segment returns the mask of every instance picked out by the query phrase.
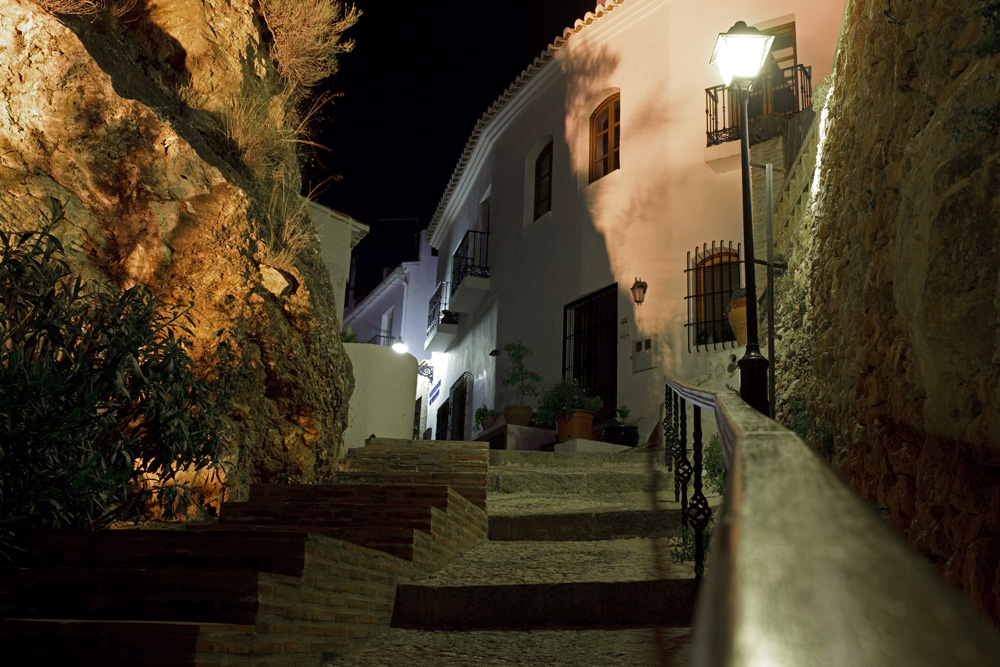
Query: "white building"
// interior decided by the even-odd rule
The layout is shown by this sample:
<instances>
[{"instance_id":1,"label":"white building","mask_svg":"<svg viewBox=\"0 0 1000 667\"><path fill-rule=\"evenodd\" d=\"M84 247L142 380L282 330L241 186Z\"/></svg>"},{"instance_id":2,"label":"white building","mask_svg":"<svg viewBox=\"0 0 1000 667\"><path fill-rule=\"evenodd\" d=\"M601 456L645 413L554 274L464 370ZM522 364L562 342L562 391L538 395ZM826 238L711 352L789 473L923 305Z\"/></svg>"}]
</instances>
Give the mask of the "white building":
<instances>
[{"instance_id":1,"label":"white building","mask_svg":"<svg viewBox=\"0 0 1000 667\"><path fill-rule=\"evenodd\" d=\"M400 354L415 357L420 372L419 379L416 369L410 371L408 366L400 366L388 358L383 359L379 355L378 369L395 368L413 378L386 377L382 371L372 376L368 358L377 353L352 346L347 347L354 365L356 383L360 381L382 387L383 395L387 384L416 381L416 391L410 389L407 408L411 411L412 428L422 434L426 428L428 396L432 374L430 367L431 352L423 350L427 329L428 308L437 283L437 256L422 236L418 248L418 258L414 261L403 262L383 279L381 283L345 315L343 325L345 330L350 327L359 343L389 347L397 346ZM369 428L378 435L388 437L411 437L413 433L408 424L405 433L387 433L382 426L376 423ZM352 410L360 417L362 410L360 402L352 398ZM371 408L365 408L364 413L369 413ZM392 408L398 412L402 407Z\"/></svg>"},{"instance_id":2,"label":"white building","mask_svg":"<svg viewBox=\"0 0 1000 667\"><path fill-rule=\"evenodd\" d=\"M727 247L736 252L743 236L738 140L707 147L706 119L716 139L736 138L732 108L719 88L719 76L708 64L717 36L740 20L775 35L773 78L750 103L768 112L790 112L806 104L811 90L830 72L842 17L844 0L720 0L708 6L680 0L609 0L566 31L522 73L481 119L470 138L429 227L426 238L440 253L436 279L442 297L434 303L425 346L433 355L436 392L431 392L429 425L437 430L434 415L445 415L450 439L473 438L472 413L481 404L501 410L516 397L503 384L504 358L489 353L516 339L534 350L528 364L549 382L572 376L605 400L605 415L616 405L629 405L645 439L661 418L664 374L718 387L739 382L728 366L734 349L722 305L741 270ZM637 276L649 283L645 304L635 307L628 291Z\"/></svg>"},{"instance_id":3,"label":"white building","mask_svg":"<svg viewBox=\"0 0 1000 667\"><path fill-rule=\"evenodd\" d=\"M321 258L329 270L332 285L336 296L338 321L342 322L344 317L346 288L348 281L348 268L351 263L351 252L368 233L369 226L339 212L328 208L312 201L307 201L307 212L315 227L320 241Z\"/></svg>"}]
</instances>

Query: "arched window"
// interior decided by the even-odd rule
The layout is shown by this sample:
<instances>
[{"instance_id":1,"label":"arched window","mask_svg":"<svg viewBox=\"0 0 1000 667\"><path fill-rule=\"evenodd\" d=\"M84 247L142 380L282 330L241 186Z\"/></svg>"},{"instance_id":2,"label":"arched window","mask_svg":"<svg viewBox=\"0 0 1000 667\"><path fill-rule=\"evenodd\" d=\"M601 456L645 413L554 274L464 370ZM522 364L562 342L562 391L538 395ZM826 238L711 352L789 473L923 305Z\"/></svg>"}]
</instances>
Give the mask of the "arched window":
<instances>
[{"instance_id":1,"label":"arched window","mask_svg":"<svg viewBox=\"0 0 1000 667\"><path fill-rule=\"evenodd\" d=\"M689 254L688 267L689 278L688 317L689 346L716 345L730 343L736 340L728 320L728 307L732 290L741 285L739 246L734 249L731 243L726 247L721 245L717 247L713 241L712 248L704 247L695 250L694 257Z\"/></svg>"},{"instance_id":2,"label":"arched window","mask_svg":"<svg viewBox=\"0 0 1000 667\"><path fill-rule=\"evenodd\" d=\"M534 204L533 221L551 210L553 141L550 141L541 151L535 161L534 178Z\"/></svg>"},{"instance_id":3,"label":"arched window","mask_svg":"<svg viewBox=\"0 0 1000 667\"><path fill-rule=\"evenodd\" d=\"M591 117L590 128L590 176L589 181L593 182L613 171L620 168L620 94L615 94L605 100L595 111Z\"/></svg>"}]
</instances>

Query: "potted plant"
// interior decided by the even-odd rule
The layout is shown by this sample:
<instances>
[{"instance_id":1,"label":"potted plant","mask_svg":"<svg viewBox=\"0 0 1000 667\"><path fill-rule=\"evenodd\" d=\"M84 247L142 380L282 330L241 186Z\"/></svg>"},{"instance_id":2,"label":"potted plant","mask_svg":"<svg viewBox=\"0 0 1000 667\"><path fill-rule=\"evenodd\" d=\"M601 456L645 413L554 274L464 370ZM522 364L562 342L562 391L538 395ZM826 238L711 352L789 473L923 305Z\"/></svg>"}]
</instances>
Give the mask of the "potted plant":
<instances>
[{"instance_id":1,"label":"potted plant","mask_svg":"<svg viewBox=\"0 0 1000 667\"><path fill-rule=\"evenodd\" d=\"M736 336L737 344L741 346L746 345L747 341L746 298L746 289L742 287L736 287L732 289L730 298L728 319L732 330Z\"/></svg>"},{"instance_id":2,"label":"potted plant","mask_svg":"<svg viewBox=\"0 0 1000 667\"><path fill-rule=\"evenodd\" d=\"M572 438L590 438L595 413L604 405L600 398L591 396L572 379L564 379L545 390L541 395L539 401L538 416L541 421L548 422L556 421L557 429L557 442L563 442Z\"/></svg>"},{"instance_id":3,"label":"potted plant","mask_svg":"<svg viewBox=\"0 0 1000 667\"><path fill-rule=\"evenodd\" d=\"M509 367L508 371L502 382L503 385L513 387L518 391L519 403L508 405L504 410L504 416L508 424L527 426L531 424L532 408L524 403L526 397L538 396L537 385L542 379L538 373L527 369L524 363L525 358L533 352L519 341L508 342L502 349L507 356Z\"/></svg>"},{"instance_id":4,"label":"potted plant","mask_svg":"<svg viewBox=\"0 0 1000 667\"><path fill-rule=\"evenodd\" d=\"M487 407L484 403L475 413L475 428L479 431L485 431L491 429L496 425L499 414L497 411Z\"/></svg>"},{"instance_id":5,"label":"potted plant","mask_svg":"<svg viewBox=\"0 0 1000 667\"><path fill-rule=\"evenodd\" d=\"M630 421L628 419L630 412L627 406L616 407L616 416L603 428L602 437L604 442L631 447L635 447L639 441L639 436L638 423L641 419Z\"/></svg>"}]
</instances>

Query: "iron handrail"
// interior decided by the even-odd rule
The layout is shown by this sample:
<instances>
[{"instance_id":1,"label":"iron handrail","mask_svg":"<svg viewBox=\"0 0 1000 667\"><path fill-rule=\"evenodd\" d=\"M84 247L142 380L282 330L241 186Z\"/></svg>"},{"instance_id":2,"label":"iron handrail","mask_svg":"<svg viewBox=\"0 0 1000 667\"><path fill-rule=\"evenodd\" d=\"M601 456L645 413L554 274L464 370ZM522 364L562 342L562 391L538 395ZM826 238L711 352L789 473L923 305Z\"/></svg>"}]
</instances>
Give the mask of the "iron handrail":
<instances>
[{"instance_id":1,"label":"iron handrail","mask_svg":"<svg viewBox=\"0 0 1000 667\"><path fill-rule=\"evenodd\" d=\"M866 665L874 667L1000 664L1000 634L934 571L929 562L915 551L798 436L750 407L731 391L715 392L666 378L667 395L714 413L727 467L725 496L712 538L710 563L699 591L694 620L693 665L706 666L747 667L760 664L829 666Z\"/></svg>"},{"instance_id":2,"label":"iron handrail","mask_svg":"<svg viewBox=\"0 0 1000 667\"><path fill-rule=\"evenodd\" d=\"M800 64L757 77L749 96L748 109L750 118L768 114L778 114L788 118L811 106L811 67ZM739 121L740 107L738 98L732 98L730 91L724 84L706 88L706 117L707 147L740 139Z\"/></svg>"}]
</instances>

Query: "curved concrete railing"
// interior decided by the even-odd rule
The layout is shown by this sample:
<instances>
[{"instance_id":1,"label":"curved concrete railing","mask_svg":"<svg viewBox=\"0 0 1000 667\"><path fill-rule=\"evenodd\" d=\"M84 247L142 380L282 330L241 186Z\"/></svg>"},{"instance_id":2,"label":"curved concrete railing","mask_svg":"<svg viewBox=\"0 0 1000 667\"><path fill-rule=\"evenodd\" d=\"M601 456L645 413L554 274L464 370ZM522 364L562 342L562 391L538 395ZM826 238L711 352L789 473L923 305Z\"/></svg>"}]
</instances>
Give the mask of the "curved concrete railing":
<instances>
[{"instance_id":1,"label":"curved concrete railing","mask_svg":"<svg viewBox=\"0 0 1000 667\"><path fill-rule=\"evenodd\" d=\"M841 666L919 667L1000 665L1000 634L932 569L931 564L917 553L799 437L751 408L733 393L702 390L668 379L667 385L693 403L714 412L728 463L727 488L709 554L709 565L696 606L694 629L694 664L701 666Z\"/></svg>"}]
</instances>

